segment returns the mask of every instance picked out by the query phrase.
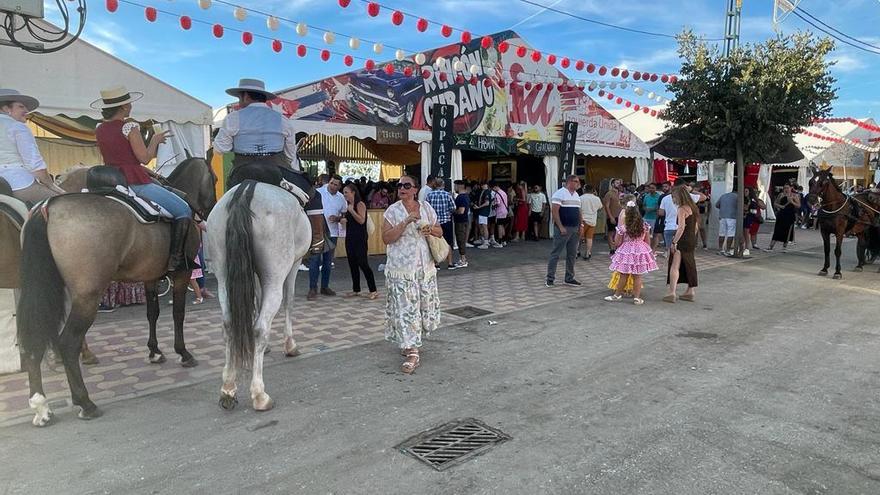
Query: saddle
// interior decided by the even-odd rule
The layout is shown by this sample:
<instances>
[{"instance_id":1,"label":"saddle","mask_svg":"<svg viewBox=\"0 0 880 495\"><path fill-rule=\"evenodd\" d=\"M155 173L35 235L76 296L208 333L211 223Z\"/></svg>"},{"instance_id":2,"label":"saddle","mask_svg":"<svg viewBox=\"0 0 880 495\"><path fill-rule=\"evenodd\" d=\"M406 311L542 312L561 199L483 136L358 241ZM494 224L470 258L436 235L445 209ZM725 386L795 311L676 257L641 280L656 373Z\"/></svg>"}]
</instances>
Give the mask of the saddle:
<instances>
[{"instance_id":1,"label":"saddle","mask_svg":"<svg viewBox=\"0 0 880 495\"><path fill-rule=\"evenodd\" d=\"M295 196L303 208L317 192L305 175L287 167L282 167L272 164L260 164L252 163L233 168L229 176L228 189L246 180L250 180L280 187Z\"/></svg>"},{"instance_id":2,"label":"saddle","mask_svg":"<svg viewBox=\"0 0 880 495\"><path fill-rule=\"evenodd\" d=\"M87 190L82 192L102 196L119 203L126 207L141 224L150 224L162 221L170 221L174 217L159 205L138 196L128 187L124 176L117 168L106 166L96 166L88 170L86 180Z\"/></svg>"}]
</instances>

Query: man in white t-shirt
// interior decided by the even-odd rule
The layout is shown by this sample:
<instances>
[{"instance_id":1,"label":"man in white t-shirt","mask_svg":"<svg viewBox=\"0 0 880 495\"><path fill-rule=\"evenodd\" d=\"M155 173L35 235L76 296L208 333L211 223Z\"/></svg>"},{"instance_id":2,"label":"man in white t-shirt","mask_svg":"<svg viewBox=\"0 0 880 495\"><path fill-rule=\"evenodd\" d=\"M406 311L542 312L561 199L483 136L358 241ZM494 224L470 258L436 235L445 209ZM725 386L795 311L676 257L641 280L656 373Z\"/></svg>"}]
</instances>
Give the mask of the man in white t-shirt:
<instances>
[{"instance_id":1,"label":"man in white t-shirt","mask_svg":"<svg viewBox=\"0 0 880 495\"><path fill-rule=\"evenodd\" d=\"M673 201L673 194L667 194L661 201L658 215L665 217L665 223L663 235L667 250L671 250L672 240L678 227L677 220L678 207ZM675 187L686 187L691 197L695 203L706 200L708 198L701 193L690 193L691 187L683 181L679 182L677 179Z\"/></svg>"},{"instance_id":2,"label":"man in white t-shirt","mask_svg":"<svg viewBox=\"0 0 880 495\"><path fill-rule=\"evenodd\" d=\"M335 245L340 233L340 220L344 215L347 209L347 202L340 190L342 186L341 177L333 176L326 184L317 190L322 195L323 209L323 214L327 222L328 232L331 242L321 254L312 254L309 260L309 291L307 299L312 300L316 299L318 291L318 279L321 279L320 293L327 296L332 296L336 293L329 288L329 284Z\"/></svg>"},{"instance_id":3,"label":"man in white t-shirt","mask_svg":"<svg viewBox=\"0 0 880 495\"><path fill-rule=\"evenodd\" d=\"M579 240L578 230L581 222L580 203L580 198L576 192L580 182L579 178L575 175L570 175L567 179L564 187L555 192L551 199L551 207L552 217L555 228L553 249L549 260L546 281L546 287L554 287L557 264L562 250L566 249L566 263L564 283L571 286L582 286L580 282L575 279L574 266Z\"/></svg>"},{"instance_id":4,"label":"man in white t-shirt","mask_svg":"<svg viewBox=\"0 0 880 495\"><path fill-rule=\"evenodd\" d=\"M540 228L543 218L544 211L547 207L547 200L546 196L541 189L541 185L535 185L532 192L528 194L528 199L530 207L530 212L529 221L531 226L531 230L534 236L532 240L537 242L540 238Z\"/></svg>"},{"instance_id":5,"label":"man in white t-shirt","mask_svg":"<svg viewBox=\"0 0 880 495\"><path fill-rule=\"evenodd\" d=\"M584 194L580 195L581 209L581 213L583 228L583 240L586 245L586 250L583 258L587 260L591 259L593 240L597 219L597 212L604 207L601 199L594 194L595 191L592 185L588 184L583 187ZM579 248L578 257L582 254Z\"/></svg>"}]
</instances>

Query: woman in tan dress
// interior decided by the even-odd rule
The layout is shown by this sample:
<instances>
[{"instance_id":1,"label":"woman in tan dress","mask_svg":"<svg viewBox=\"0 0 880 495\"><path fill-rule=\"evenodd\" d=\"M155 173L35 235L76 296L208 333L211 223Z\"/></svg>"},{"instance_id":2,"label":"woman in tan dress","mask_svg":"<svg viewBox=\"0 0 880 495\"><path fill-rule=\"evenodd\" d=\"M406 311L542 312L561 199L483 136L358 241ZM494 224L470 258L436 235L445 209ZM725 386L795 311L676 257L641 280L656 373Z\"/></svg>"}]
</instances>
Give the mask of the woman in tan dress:
<instances>
[{"instance_id":1,"label":"woman in tan dress","mask_svg":"<svg viewBox=\"0 0 880 495\"><path fill-rule=\"evenodd\" d=\"M677 217L678 227L673 237L671 249L673 254L668 260L668 294L664 296L663 301L673 303L677 302L676 288L678 283L685 283L689 286L680 299L686 301L695 302L695 289L698 285L697 271L694 256L697 240L698 219L699 215L697 207L685 186L676 186L672 192L673 203L678 207Z\"/></svg>"}]
</instances>

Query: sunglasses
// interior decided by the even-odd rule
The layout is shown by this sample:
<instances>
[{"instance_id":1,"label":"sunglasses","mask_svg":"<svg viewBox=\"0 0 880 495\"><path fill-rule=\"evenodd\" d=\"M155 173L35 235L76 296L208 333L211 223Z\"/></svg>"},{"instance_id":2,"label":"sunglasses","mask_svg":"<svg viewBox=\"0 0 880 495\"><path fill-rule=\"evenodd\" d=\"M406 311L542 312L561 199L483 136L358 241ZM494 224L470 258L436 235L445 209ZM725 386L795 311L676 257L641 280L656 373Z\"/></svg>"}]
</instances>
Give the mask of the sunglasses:
<instances>
[{"instance_id":1,"label":"sunglasses","mask_svg":"<svg viewBox=\"0 0 880 495\"><path fill-rule=\"evenodd\" d=\"M409 190L413 188L414 186L413 184L409 183L398 183L397 186L398 189L402 189Z\"/></svg>"}]
</instances>

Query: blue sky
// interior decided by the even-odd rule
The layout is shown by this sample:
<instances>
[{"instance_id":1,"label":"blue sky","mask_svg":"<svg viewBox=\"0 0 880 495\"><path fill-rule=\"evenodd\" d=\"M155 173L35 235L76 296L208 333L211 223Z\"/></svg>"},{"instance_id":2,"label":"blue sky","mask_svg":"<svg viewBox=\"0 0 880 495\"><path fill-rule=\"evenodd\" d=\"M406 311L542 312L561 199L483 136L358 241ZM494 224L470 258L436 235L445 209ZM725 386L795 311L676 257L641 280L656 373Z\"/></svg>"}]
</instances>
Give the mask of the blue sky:
<instances>
[{"instance_id":1,"label":"blue sky","mask_svg":"<svg viewBox=\"0 0 880 495\"><path fill-rule=\"evenodd\" d=\"M339 56L325 64L314 54L301 60L290 46L277 55L270 49L268 41L257 39L249 48L242 45L239 34L228 32L222 40L212 37L209 26L195 24L188 33L180 29L177 19L160 14L156 24L145 21L143 8L120 2L117 13L108 13L102 0L89 0L89 16L84 38L128 62L216 107L231 101L223 89L234 85L241 76L263 78L271 89L281 89L347 71ZM679 64L674 40L629 33L598 26L512 0L386 0L380 3L477 33L492 33L512 28L537 49L605 65L660 72L676 72ZM359 51L349 51L347 38L338 33L333 50L371 57L369 40L403 48L412 53L446 44L435 25L425 33L417 32L414 18L408 18L402 27L393 26L386 11L376 18L367 17L365 3L355 0L343 11L334 0L241 0L238 4L364 39ZM540 3L606 22L655 32L676 33L686 26L709 38L723 37L725 0L631 0L623 2L592 0L535 0ZM834 104L834 115L859 117L878 116L880 105L877 80L880 76L880 57L839 43L832 56L837 62L833 72L838 81L838 99ZM880 36L870 34L880 22L880 0L803 0L801 6L824 22L856 38L880 45ZM266 26L265 17L251 13L244 23L234 19L231 6L214 3L209 10L200 10L196 0L134 0L140 4L273 36ZM760 41L773 35L772 0L744 0L742 36L743 42ZM784 34L808 28L800 19L790 15L780 27ZM277 38L299 40L292 25L282 21ZM305 39L311 46L323 46L322 33L312 29ZM387 48L379 60L392 59L394 51ZM632 94L628 96L636 103L651 103ZM588 77L584 73L568 72L576 78ZM659 83L649 87L664 94ZM47 9L55 2L46 1Z\"/></svg>"}]
</instances>

